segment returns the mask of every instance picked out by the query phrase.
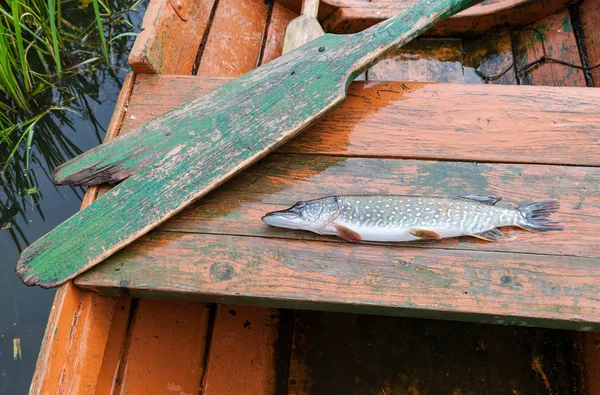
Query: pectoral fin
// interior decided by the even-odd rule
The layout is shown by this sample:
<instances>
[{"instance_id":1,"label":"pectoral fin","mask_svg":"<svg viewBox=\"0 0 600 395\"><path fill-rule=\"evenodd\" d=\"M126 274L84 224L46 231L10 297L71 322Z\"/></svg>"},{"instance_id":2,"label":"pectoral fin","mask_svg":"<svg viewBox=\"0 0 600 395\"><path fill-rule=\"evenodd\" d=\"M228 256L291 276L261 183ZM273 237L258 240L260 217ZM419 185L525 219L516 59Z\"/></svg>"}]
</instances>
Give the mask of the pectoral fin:
<instances>
[{"instance_id":1,"label":"pectoral fin","mask_svg":"<svg viewBox=\"0 0 600 395\"><path fill-rule=\"evenodd\" d=\"M430 230L420 229L410 229L410 234L423 240L440 240L441 238L439 234L435 232Z\"/></svg>"},{"instance_id":2,"label":"pectoral fin","mask_svg":"<svg viewBox=\"0 0 600 395\"><path fill-rule=\"evenodd\" d=\"M483 232L471 235L474 237L489 241L496 241L504 239L508 239L511 238L507 236L496 228L493 228L493 229Z\"/></svg>"},{"instance_id":3,"label":"pectoral fin","mask_svg":"<svg viewBox=\"0 0 600 395\"><path fill-rule=\"evenodd\" d=\"M356 232L344 226L340 225L335 225L336 232L337 236L338 236L343 239L350 242L358 242L362 241L362 237Z\"/></svg>"}]
</instances>

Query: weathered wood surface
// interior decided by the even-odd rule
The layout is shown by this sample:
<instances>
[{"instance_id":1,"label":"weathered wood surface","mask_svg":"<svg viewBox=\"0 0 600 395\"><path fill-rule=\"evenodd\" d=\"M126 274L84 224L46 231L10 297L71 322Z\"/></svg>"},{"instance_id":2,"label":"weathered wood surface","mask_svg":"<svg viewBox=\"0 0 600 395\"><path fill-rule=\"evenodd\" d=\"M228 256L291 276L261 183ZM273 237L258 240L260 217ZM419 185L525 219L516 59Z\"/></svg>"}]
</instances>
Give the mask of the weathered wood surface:
<instances>
[{"instance_id":1,"label":"weathered wood surface","mask_svg":"<svg viewBox=\"0 0 600 395\"><path fill-rule=\"evenodd\" d=\"M293 141L280 148L278 152L301 154L320 154L350 156L371 156L375 154L385 157L435 159L492 162L534 163L593 166L600 166L599 146L595 124L600 123L600 90L576 88L489 86L446 84L369 82L354 82L349 88L348 97L344 104ZM140 75L129 106L129 116L124 120L123 131L129 131L160 115L225 83L225 79Z\"/></svg>"},{"instance_id":2,"label":"weathered wood surface","mask_svg":"<svg viewBox=\"0 0 600 395\"><path fill-rule=\"evenodd\" d=\"M434 248L464 249L593 257L600 257L600 246L594 242L600 229L600 198L597 185L600 180L600 169L587 167L502 164L484 164L367 158L274 155L240 175L217 191L162 225L159 229L186 232L287 238L304 240L339 241L333 237L317 235L313 233L272 228L264 225L260 219L264 213L288 207L297 201L338 194L395 194L449 196L478 194L505 197L498 205L515 206L544 198L553 198L561 201L561 210L553 216L565 226L565 231L542 235L523 231L510 231L517 239L494 243L477 242L468 238L447 240L435 243Z\"/></svg>"},{"instance_id":3,"label":"weathered wood surface","mask_svg":"<svg viewBox=\"0 0 600 395\"><path fill-rule=\"evenodd\" d=\"M125 333L121 323L122 313L129 314L129 297L109 298L99 295L92 296L80 290L70 282L60 287L55 296L38 357L30 389L31 394L56 394L65 393L67 388L76 391L86 391L95 386L102 390L104 373L115 371L118 361L111 357L114 347L120 347L124 339ZM106 132L106 142L116 137L122 124L135 80L134 74L127 74L116 102L116 107ZM101 192L99 187L93 186L86 191L81 207L85 208L91 204Z\"/></svg>"},{"instance_id":4,"label":"weathered wood surface","mask_svg":"<svg viewBox=\"0 0 600 395\"><path fill-rule=\"evenodd\" d=\"M521 32L517 32L514 37L515 45L516 66L519 70L524 66L545 56L581 66L581 58L579 53L568 10L564 10L534 24ZM528 72L518 75L521 84L557 86L586 86L584 75L582 70L556 63L545 62L539 65Z\"/></svg>"},{"instance_id":5,"label":"weathered wood surface","mask_svg":"<svg viewBox=\"0 0 600 395\"><path fill-rule=\"evenodd\" d=\"M287 380L287 362L290 356L289 349L292 326L290 311L269 308L226 305L218 305L214 323L206 371L203 380L203 395L240 394L284 394Z\"/></svg>"},{"instance_id":6,"label":"weathered wood surface","mask_svg":"<svg viewBox=\"0 0 600 395\"><path fill-rule=\"evenodd\" d=\"M79 212L27 248L17 265L17 273L25 284L52 287L65 282L93 266L158 225L238 172L253 163L343 102L347 84L391 50L406 43L437 22L473 4L473 0L427 0L396 17L358 34L347 36L325 35L149 123L140 129L98 147L60 167L55 175L56 181L90 185L127 179L86 209ZM108 224L112 230L98 224Z\"/></svg>"},{"instance_id":7,"label":"weathered wood surface","mask_svg":"<svg viewBox=\"0 0 600 395\"><path fill-rule=\"evenodd\" d=\"M295 320L293 346L288 392L289 395L342 394L498 394L502 393L523 394L568 394L580 389L574 377L576 373L571 361L572 332L529 328L522 328L427 320L325 312L297 311Z\"/></svg>"},{"instance_id":8,"label":"weathered wood surface","mask_svg":"<svg viewBox=\"0 0 600 395\"><path fill-rule=\"evenodd\" d=\"M586 56L587 54L588 67L592 67L600 64L600 2L597 0L585 0L579 4L579 10L581 25L583 36L583 43ZM593 82L595 87L600 87L600 67L598 67L591 71Z\"/></svg>"},{"instance_id":9,"label":"weathered wood surface","mask_svg":"<svg viewBox=\"0 0 600 395\"><path fill-rule=\"evenodd\" d=\"M154 73L177 74L179 70L185 69L191 70L196 58L196 54L208 27L211 12L216 0L195 1L191 0L179 0L175 1L153 0L149 4L145 14L141 31L135 42L130 54L129 63L132 70L137 73Z\"/></svg>"},{"instance_id":10,"label":"weathered wood surface","mask_svg":"<svg viewBox=\"0 0 600 395\"><path fill-rule=\"evenodd\" d=\"M540 20L575 2L571 0L560 1L550 0L506 0L508 1L489 2L475 6L437 24L422 35L429 37L472 37L478 35L495 33L510 28L516 28L525 26L535 21ZM326 31L333 33L351 33L360 31L384 20L399 14L412 5L413 1L401 2L379 2L345 1L335 2L331 0L325 0L321 3L340 7L321 21ZM322 7L327 10L332 8Z\"/></svg>"},{"instance_id":11,"label":"weathered wood surface","mask_svg":"<svg viewBox=\"0 0 600 395\"><path fill-rule=\"evenodd\" d=\"M305 309L342 311L475 321L480 322L588 330L600 330L600 303L597 296L600 291L599 259L547 255L435 249L399 248L323 242L292 241L272 238L256 243L256 238L167 232L154 232L76 279L76 284L85 289L117 295L123 287L133 295L164 297L176 295L218 302Z\"/></svg>"},{"instance_id":12,"label":"weathered wood surface","mask_svg":"<svg viewBox=\"0 0 600 395\"><path fill-rule=\"evenodd\" d=\"M263 65L280 56L282 52L285 32L288 23L299 15L298 14L280 5L278 2L274 2L271 17L267 32L267 36L265 39L262 60Z\"/></svg>"},{"instance_id":13,"label":"weathered wood surface","mask_svg":"<svg viewBox=\"0 0 600 395\"><path fill-rule=\"evenodd\" d=\"M127 394L132 393L167 393L175 391L179 393L199 393L201 375L204 369L204 354L206 346L206 332L208 316L208 310L199 303L172 301L153 301L141 300L135 312L135 317L132 321L125 348L117 375L114 379L115 393Z\"/></svg>"},{"instance_id":14,"label":"weathered wood surface","mask_svg":"<svg viewBox=\"0 0 600 395\"><path fill-rule=\"evenodd\" d=\"M289 22L286 29L285 34L282 53L285 54L325 34L325 33L318 20L317 16L319 5L319 0L303 0L302 15Z\"/></svg>"},{"instance_id":15,"label":"weathered wood surface","mask_svg":"<svg viewBox=\"0 0 600 395\"><path fill-rule=\"evenodd\" d=\"M264 0L219 0L219 4L215 14L198 70L198 74L205 76L227 76L236 77L255 69L260 63L260 52L267 21L268 8Z\"/></svg>"}]
</instances>

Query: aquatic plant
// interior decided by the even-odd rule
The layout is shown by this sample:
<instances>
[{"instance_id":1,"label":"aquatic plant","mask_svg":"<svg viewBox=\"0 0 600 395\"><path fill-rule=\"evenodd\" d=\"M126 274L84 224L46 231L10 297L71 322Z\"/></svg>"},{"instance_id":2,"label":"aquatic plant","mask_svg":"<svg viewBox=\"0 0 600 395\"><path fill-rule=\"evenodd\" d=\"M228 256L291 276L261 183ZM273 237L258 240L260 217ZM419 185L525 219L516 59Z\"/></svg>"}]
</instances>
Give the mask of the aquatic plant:
<instances>
[{"instance_id":1,"label":"aquatic plant","mask_svg":"<svg viewBox=\"0 0 600 395\"><path fill-rule=\"evenodd\" d=\"M0 228L9 231L16 243L18 238L27 241L13 219L18 215L25 219L26 207L36 207L41 197L33 165L48 177L56 166L79 153L80 149L71 142L66 132L74 129L72 113L76 113L92 126L99 143L105 131L95 118L90 102L97 101L99 88L106 78L118 81L117 71L127 66L120 55L128 52L135 35L131 18L137 9L142 0L109 1L101 0L0 0Z\"/></svg>"}]
</instances>

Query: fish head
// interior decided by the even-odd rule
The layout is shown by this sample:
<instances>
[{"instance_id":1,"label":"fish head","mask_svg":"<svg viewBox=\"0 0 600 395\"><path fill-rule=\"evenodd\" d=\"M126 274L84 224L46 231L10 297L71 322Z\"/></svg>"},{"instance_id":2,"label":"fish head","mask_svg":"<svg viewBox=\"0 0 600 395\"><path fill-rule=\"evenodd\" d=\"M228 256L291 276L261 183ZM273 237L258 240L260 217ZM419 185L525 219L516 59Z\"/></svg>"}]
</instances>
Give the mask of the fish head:
<instances>
[{"instance_id":1,"label":"fish head","mask_svg":"<svg viewBox=\"0 0 600 395\"><path fill-rule=\"evenodd\" d=\"M339 208L336 197L326 197L308 201L299 201L291 207L285 210L270 212L262 217L263 222L269 225L282 228L308 230L318 232L324 227L328 225L334 215L338 214Z\"/></svg>"}]
</instances>

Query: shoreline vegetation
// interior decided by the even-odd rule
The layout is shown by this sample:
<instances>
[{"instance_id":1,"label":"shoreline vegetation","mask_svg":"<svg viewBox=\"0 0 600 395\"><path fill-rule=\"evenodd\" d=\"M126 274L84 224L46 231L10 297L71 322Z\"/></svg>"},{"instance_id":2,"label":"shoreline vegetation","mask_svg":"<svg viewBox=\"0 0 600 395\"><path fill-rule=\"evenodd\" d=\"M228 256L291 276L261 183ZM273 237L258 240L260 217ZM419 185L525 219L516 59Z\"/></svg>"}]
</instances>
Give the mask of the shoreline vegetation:
<instances>
[{"instance_id":1,"label":"shoreline vegetation","mask_svg":"<svg viewBox=\"0 0 600 395\"><path fill-rule=\"evenodd\" d=\"M38 172L51 179L54 167L82 152L68 137L69 132L75 132L74 119L79 118L90 124L99 142L103 139L104 129L94 115L94 102L98 103L98 88L107 79L120 83L117 71L128 66L123 60L137 34L131 16L146 6L139 0L112 1L106 0L0 0L0 229L8 231L20 251L29 243L24 232L17 223L16 217L26 220L26 210L34 209L44 218L39 208L39 202L43 197L38 187Z\"/></svg>"}]
</instances>

